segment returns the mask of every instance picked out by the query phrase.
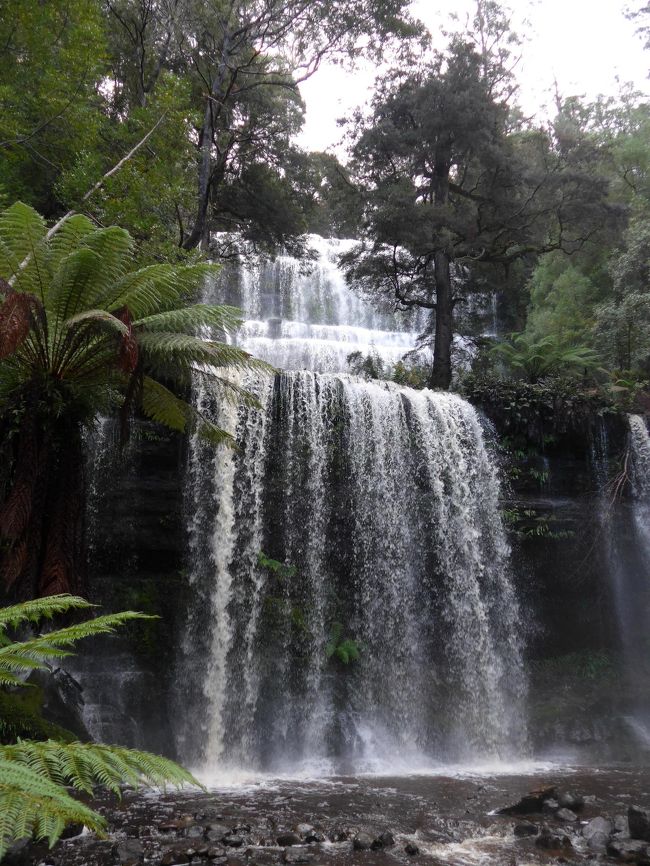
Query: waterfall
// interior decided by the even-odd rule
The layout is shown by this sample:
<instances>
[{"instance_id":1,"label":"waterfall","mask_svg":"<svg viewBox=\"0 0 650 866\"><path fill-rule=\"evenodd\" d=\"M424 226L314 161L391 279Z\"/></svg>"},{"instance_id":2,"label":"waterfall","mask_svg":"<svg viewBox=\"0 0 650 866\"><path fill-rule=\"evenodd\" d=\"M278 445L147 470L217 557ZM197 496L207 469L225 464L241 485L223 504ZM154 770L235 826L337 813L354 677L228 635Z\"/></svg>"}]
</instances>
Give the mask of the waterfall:
<instances>
[{"instance_id":1,"label":"waterfall","mask_svg":"<svg viewBox=\"0 0 650 866\"><path fill-rule=\"evenodd\" d=\"M246 264L224 268L222 275L208 290L205 300L228 301L241 307L248 317L238 337L238 344L256 356L286 370L306 369L317 372L343 372L348 369L347 356L354 352L377 357L385 364L392 365L408 353L414 362L429 363L432 357L429 349L418 349L418 336L426 327L426 313L422 310L398 314L388 311L380 311L350 291L337 264L338 258L354 246L355 241L326 239L310 234L309 243L315 258L304 262L288 256L279 256L273 261L259 258L247 259Z\"/></svg>"},{"instance_id":2,"label":"waterfall","mask_svg":"<svg viewBox=\"0 0 650 866\"><path fill-rule=\"evenodd\" d=\"M250 316L240 338L245 346L285 370L276 376L251 376L241 382L257 396L258 407L222 403L203 381L195 396L201 411L235 434L239 451L218 450L196 439L190 447L186 501L192 598L180 677L184 725L177 735L180 754L190 763L208 770L227 767L280 772L327 772L412 769L436 763L485 760L521 754L526 744L521 619L509 569L509 550L499 510L499 477L477 411L459 396L352 378L341 362L349 348L374 346L382 358L396 360L415 345L414 322L375 312L348 290L334 262L345 242L319 240L317 264L308 275L290 258L240 268L231 290ZM207 300L226 296L227 276L205 290Z\"/></svg>"},{"instance_id":3,"label":"waterfall","mask_svg":"<svg viewBox=\"0 0 650 866\"><path fill-rule=\"evenodd\" d=\"M621 684L622 692L619 702L623 717L637 747L647 749L650 741L650 701L648 697L650 682L650 645L648 624L650 620L650 480L650 436L643 416L631 414L628 418L629 431L627 452L623 468L629 482L629 498L616 503L611 492L607 494L601 521L611 580L621 659Z\"/></svg>"}]
</instances>

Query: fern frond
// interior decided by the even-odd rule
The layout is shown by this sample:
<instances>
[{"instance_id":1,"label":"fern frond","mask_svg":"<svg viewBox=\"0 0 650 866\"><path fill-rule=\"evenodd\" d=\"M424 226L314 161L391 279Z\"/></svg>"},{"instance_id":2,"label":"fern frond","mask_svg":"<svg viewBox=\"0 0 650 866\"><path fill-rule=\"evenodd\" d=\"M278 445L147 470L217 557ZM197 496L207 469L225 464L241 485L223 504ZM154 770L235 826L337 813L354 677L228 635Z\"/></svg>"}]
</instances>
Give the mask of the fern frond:
<instances>
[{"instance_id":1,"label":"fern frond","mask_svg":"<svg viewBox=\"0 0 650 866\"><path fill-rule=\"evenodd\" d=\"M200 364L215 368L271 372L273 368L268 364L253 358L249 353L236 346L214 341L207 341L195 336L170 332L145 332L138 335L138 344L144 358L155 366L157 363L178 365L182 370L187 370L192 366Z\"/></svg>"},{"instance_id":2,"label":"fern frond","mask_svg":"<svg viewBox=\"0 0 650 866\"><path fill-rule=\"evenodd\" d=\"M13 842L33 836L40 839L46 838L51 846L60 836L65 826L71 823L79 823L102 835L106 825L103 818L95 812L69 795L64 788L19 762L6 758L0 754L0 860Z\"/></svg>"},{"instance_id":3,"label":"fern frond","mask_svg":"<svg viewBox=\"0 0 650 866\"><path fill-rule=\"evenodd\" d=\"M63 259L80 247L86 237L92 234L97 228L87 216L77 214L68 219L54 235L49 242L49 249L50 269L55 271Z\"/></svg>"},{"instance_id":4,"label":"fern frond","mask_svg":"<svg viewBox=\"0 0 650 866\"><path fill-rule=\"evenodd\" d=\"M46 234L45 221L33 208L19 201L0 212L0 275L6 278L15 277L21 264L29 254L42 245Z\"/></svg>"},{"instance_id":5,"label":"fern frond","mask_svg":"<svg viewBox=\"0 0 650 866\"><path fill-rule=\"evenodd\" d=\"M81 311L94 307L97 299L103 266L103 262L101 256L93 250L83 247L76 250L62 260L53 278L48 294L48 308L57 316L63 320L67 319Z\"/></svg>"},{"instance_id":6,"label":"fern frond","mask_svg":"<svg viewBox=\"0 0 650 866\"><path fill-rule=\"evenodd\" d=\"M118 335L124 336L129 334L129 329L127 325L111 313L100 309L92 309L77 314L68 319L64 322L64 326L69 329L81 324L94 324L105 330L113 332Z\"/></svg>"},{"instance_id":7,"label":"fern frond","mask_svg":"<svg viewBox=\"0 0 650 866\"><path fill-rule=\"evenodd\" d=\"M104 787L120 796L122 784L163 788L170 784L179 787L186 785L204 788L190 773L171 760L142 751L98 744L23 741L9 746L0 746L0 860L12 842L26 837L46 838L51 846L60 836L65 826L70 823L79 823L102 835L106 824L99 815L69 795L65 786L90 794L98 787Z\"/></svg>"},{"instance_id":8,"label":"fern frond","mask_svg":"<svg viewBox=\"0 0 650 866\"><path fill-rule=\"evenodd\" d=\"M185 785L201 786L191 773L171 760L144 751L93 743L62 743L52 740L41 742L23 741L9 746L0 746L0 759L25 767L52 783L71 787L90 794L100 785L119 795L121 785L128 784L134 787L145 786L163 788L169 784L179 787Z\"/></svg>"},{"instance_id":9,"label":"fern frond","mask_svg":"<svg viewBox=\"0 0 650 866\"><path fill-rule=\"evenodd\" d=\"M45 618L50 620L54 615L73 610L88 609L96 606L82 598L67 594L60 594L26 601L12 606L0 608L0 632L8 627L14 628L25 622L37 622Z\"/></svg>"},{"instance_id":10,"label":"fern frond","mask_svg":"<svg viewBox=\"0 0 650 866\"><path fill-rule=\"evenodd\" d=\"M129 611L102 616L25 640L21 642L13 642L0 648L0 678L11 678L15 674L45 667L48 660L54 658L61 658L70 654L69 648L78 640L97 635L113 633L116 628L133 619L152 619L156 617Z\"/></svg>"},{"instance_id":11,"label":"fern frond","mask_svg":"<svg viewBox=\"0 0 650 866\"><path fill-rule=\"evenodd\" d=\"M173 430L184 433L192 429L196 429L199 435L217 445L224 444L234 447L234 440L231 434L219 428L210 421L199 414L193 406L177 397L160 383L149 377L144 377L141 401L143 412L151 419Z\"/></svg>"},{"instance_id":12,"label":"fern frond","mask_svg":"<svg viewBox=\"0 0 650 866\"><path fill-rule=\"evenodd\" d=\"M111 299L106 299L105 304L110 311L116 311L123 307L128 308L134 321L173 308L179 301L189 299L191 294L207 275L215 271L214 265L201 264L187 267L178 267L167 264L155 264L126 275L116 284Z\"/></svg>"},{"instance_id":13,"label":"fern frond","mask_svg":"<svg viewBox=\"0 0 650 866\"><path fill-rule=\"evenodd\" d=\"M168 331L191 333L203 326L208 326L227 333L235 332L242 322L241 311L234 307L196 304L188 307L171 310L146 317L133 322L134 328L145 331Z\"/></svg>"}]
</instances>

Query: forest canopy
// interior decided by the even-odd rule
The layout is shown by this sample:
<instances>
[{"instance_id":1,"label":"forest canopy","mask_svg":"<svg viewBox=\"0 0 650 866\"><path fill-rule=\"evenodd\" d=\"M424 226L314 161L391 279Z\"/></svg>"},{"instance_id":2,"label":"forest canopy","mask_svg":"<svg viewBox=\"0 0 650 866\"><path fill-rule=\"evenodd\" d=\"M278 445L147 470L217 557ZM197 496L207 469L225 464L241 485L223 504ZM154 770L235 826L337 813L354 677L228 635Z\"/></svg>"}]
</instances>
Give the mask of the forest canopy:
<instances>
[{"instance_id":1,"label":"forest canopy","mask_svg":"<svg viewBox=\"0 0 650 866\"><path fill-rule=\"evenodd\" d=\"M508 353L492 354L485 312L496 304L499 336L514 350L519 344L507 334L521 334L529 346L551 341L559 357L569 346L589 349L599 360L590 373L615 382L643 379L650 373L650 305L648 301L650 118L648 101L628 85L615 97L564 97L558 83L553 116L526 116L518 102L517 60L526 49L512 27L510 11L493 0L477 0L474 17L435 46L403 0L289 0L77 0L53 0L45 4L7 0L0 21L0 204L23 201L52 222L71 210L80 210L99 226L120 225L134 237L139 264L229 257L246 247L273 257L280 249L299 256L308 253L308 232L360 240L343 263L351 287L383 308L428 310L429 322L421 340L434 348L434 364L421 381L446 389L459 377L458 346L472 343L475 369L518 378L523 367L508 365ZM346 153L313 153L296 144L305 110L299 86L327 60L350 65L359 60L376 62L380 71L371 100L346 121ZM644 39L647 7L631 12ZM125 155L119 171L103 177Z\"/></svg>"}]
</instances>

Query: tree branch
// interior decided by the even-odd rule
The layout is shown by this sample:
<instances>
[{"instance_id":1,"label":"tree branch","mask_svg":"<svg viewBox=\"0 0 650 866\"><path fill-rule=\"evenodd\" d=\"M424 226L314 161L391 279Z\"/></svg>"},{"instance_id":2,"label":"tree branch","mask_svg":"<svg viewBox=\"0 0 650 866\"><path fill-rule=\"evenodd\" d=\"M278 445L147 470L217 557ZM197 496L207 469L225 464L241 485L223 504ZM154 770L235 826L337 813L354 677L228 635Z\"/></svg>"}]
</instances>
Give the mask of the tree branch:
<instances>
[{"instance_id":1,"label":"tree branch","mask_svg":"<svg viewBox=\"0 0 650 866\"><path fill-rule=\"evenodd\" d=\"M146 134L121 160L102 176L81 198L81 204L87 201L91 196L102 188L107 180L119 171L135 154L146 142L160 125L168 112L164 112L155 124ZM65 223L69 219L78 212L77 209L71 209L50 228L46 235L48 241ZM29 253L19 266L18 273L11 277L8 284L13 285L18 274L25 269L31 260L33 254Z\"/></svg>"}]
</instances>

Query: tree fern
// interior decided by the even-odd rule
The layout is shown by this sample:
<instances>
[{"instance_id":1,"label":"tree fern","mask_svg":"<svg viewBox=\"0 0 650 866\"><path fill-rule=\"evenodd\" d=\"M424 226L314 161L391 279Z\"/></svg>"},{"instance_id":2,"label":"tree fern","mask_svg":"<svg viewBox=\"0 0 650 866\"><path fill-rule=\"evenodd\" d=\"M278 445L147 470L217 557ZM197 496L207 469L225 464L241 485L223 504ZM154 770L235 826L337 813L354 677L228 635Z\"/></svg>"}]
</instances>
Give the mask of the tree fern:
<instances>
[{"instance_id":1,"label":"tree fern","mask_svg":"<svg viewBox=\"0 0 650 866\"><path fill-rule=\"evenodd\" d=\"M98 833L103 832L105 825L101 816L71 796L66 787L92 796L98 786L120 795L122 785L163 787L167 785L199 785L190 773L172 761L146 752L94 743L64 742L52 739L37 742L19 739L15 742L0 746L0 860L12 842L29 837L45 839L53 845L68 823L79 823ZM82 638L108 633L134 618L152 618L133 612L126 612L102 616L20 641L10 639L8 631L29 622L34 623L70 610L86 610L94 606L82 599L67 594L27 602L0 610L0 683L18 688L26 685L19 675L44 666L46 659L68 654L70 646ZM8 705L11 694L0 689L0 714ZM0 731L5 739L7 729L0 718Z\"/></svg>"},{"instance_id":2,"label":"tree fern","mask_svg":"<svg viewBox=\"0 0 650 866\"><path fill-rule=\"evenodd\" d=\"M176 431L195 432L216 444L231 443L231 436L197 414L184 400L197 369L214 377L215 384L234 394L239 386L228 388L228 370L262 371L271 369L234 345L217 339L239 327L239 314L233 307L192 303L198 287L218 269L207 263L193 265L159 264L134 270L133 238L119 227L97 228L85 216L74 216L49 238L44 220L31 208L19 202L0 213L0 436L8 440L9 465L0 466L0 584L24 597L82 589L83 546L73 542L81 531L80 516L83 512L82 431L91 428L99 413L119 412L123 437L128 434L129 420L138 411ZM197 332L210 328L212 340L201 339ZM71 495L59 495L64 485ZM55 528L69 527L64 534Z\"/></svg>"}]
</instances>

